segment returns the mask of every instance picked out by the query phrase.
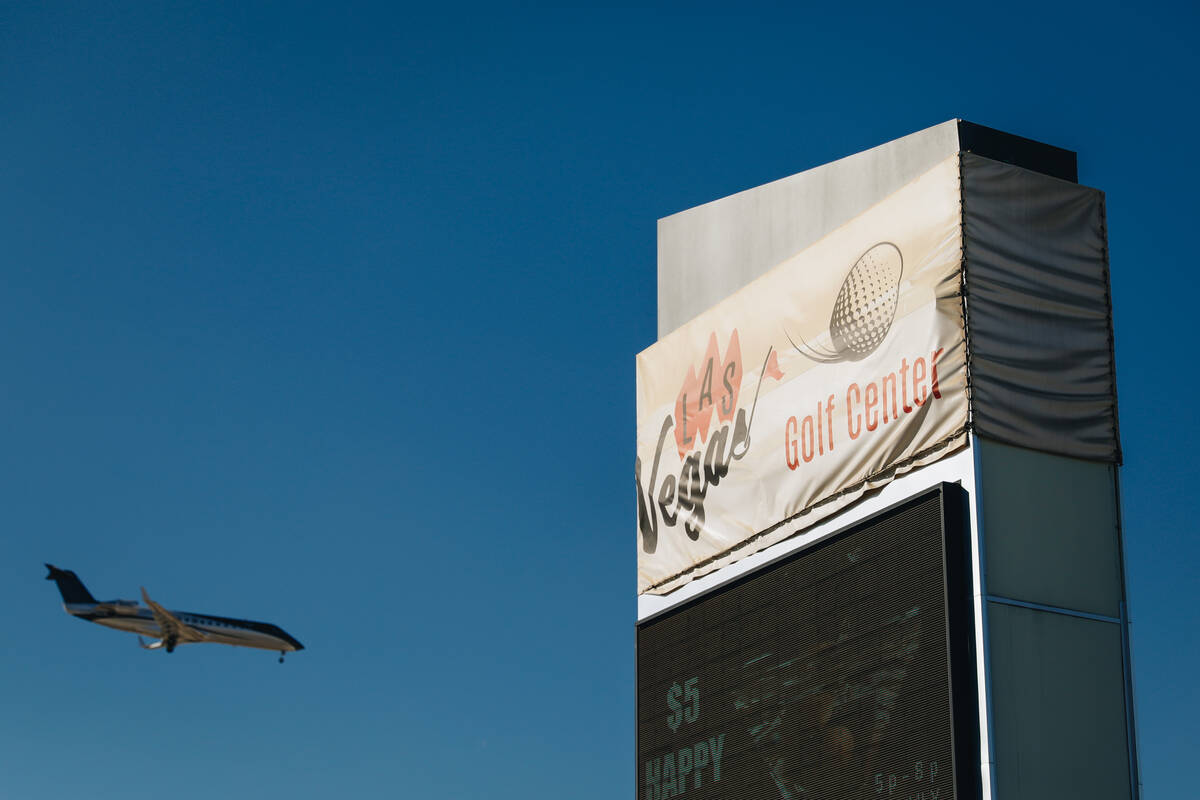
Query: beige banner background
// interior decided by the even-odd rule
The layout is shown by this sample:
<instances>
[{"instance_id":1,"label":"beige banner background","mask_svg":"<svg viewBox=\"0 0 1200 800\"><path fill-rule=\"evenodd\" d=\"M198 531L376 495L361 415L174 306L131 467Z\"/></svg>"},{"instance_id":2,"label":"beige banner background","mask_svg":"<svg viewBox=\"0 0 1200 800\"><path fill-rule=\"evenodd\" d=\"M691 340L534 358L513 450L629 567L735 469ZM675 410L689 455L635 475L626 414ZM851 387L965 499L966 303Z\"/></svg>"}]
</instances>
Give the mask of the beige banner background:
<instances>
[{"instance_id":1,"label":"beige banner background","mask_svg":"<svg viewBox=\"0 0 1200 800\"><path fill-rule=\"evenodd\" d=\"M652 346L637 357L638 592L662 593L802 530L905 471L948 455L964 443L968 412L961 288L962 242L959 157L954 156Z\"/></svg>"}]
</instances>

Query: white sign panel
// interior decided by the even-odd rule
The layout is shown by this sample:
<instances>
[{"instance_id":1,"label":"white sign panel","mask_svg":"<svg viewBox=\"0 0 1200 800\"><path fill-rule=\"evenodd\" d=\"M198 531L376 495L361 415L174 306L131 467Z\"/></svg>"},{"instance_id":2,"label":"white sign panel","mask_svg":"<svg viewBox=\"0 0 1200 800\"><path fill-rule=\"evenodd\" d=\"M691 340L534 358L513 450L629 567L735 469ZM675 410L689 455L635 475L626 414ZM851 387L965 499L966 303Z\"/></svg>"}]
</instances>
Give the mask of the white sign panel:
<instances>
[{"instance_id":1,"label":"white sign panel","mask_svg":"<svg viewBox=\"0 0 1200 800\"><path fill-rule=\"evenodd\" d=\"M961 273L962 241L958 156L954 156L644 351L637 359L638 592L662 593L802 530L907 470L950 454L964 443L968 414Z\"/></svg>"}]
</instances>

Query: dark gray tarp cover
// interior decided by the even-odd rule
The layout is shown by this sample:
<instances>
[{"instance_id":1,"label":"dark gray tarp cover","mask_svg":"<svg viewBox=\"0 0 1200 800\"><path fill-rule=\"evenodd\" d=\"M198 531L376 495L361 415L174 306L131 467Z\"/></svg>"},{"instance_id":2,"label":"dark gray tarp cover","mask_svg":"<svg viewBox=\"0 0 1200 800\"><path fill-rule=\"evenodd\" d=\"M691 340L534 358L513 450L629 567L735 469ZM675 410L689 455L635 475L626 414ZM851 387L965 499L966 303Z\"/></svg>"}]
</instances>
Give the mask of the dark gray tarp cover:
<instances>
[{"instance_id":1,"label":"dark gray tarp cover","mask_svg":"<svg viewBox=\"0 0 1200 800\"><path fill-rule=\"evenodd\" d=\"M1120 463L1104 198L1100 191L963 152L961 159L965 261L964 276L968 346L968 376L974 430L981 436L1027 448L1080 458Z\"/></svg>"}]
</instances>

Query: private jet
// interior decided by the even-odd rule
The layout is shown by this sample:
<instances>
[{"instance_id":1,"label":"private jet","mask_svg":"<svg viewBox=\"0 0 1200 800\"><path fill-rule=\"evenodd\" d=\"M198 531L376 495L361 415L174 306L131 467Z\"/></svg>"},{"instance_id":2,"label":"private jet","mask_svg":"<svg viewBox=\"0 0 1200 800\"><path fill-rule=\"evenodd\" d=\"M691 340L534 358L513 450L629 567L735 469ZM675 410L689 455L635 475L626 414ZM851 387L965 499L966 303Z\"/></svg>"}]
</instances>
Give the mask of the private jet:
<instances>
[{"instance_id":1,"label":"private jet","mask_svg":"<svg viewBox=\"0 0 1200 800\"><path fill-rule=\"evenodd\" d=\"M46 563L49 573L45 579L55 581L62 596L65 610L72 616L112 628L137 634L141 647L150 650L163 648L170 654L179 644L208 642L276 651L280 653L279 662L283 663L285 653L305 649L301 643L277 626L268 623L168 610L150 598L144 587L140 590L145 607L132 600L97 601L73 571L60 569ZM158 640L147 644L142 638L142 634Z\"/></svg>"}]
</instances>

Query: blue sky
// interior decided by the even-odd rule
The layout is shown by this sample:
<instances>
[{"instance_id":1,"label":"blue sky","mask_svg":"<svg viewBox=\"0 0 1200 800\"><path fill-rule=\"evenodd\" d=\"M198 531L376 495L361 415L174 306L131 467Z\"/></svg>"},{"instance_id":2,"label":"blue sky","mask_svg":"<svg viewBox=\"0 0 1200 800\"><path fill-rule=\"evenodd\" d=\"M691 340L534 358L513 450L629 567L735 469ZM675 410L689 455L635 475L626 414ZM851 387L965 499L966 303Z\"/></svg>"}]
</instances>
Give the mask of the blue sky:
<instances>
[{"instance_id":1,"label":"blue sky","mask_svg":"<svg viewBox=\"0 0 1200 800\"><path fill-rule=\"evenodd\" d=\"M1198 711L1195 512L1197 389L1193 345L1197 11L1193 4L857 5L850 9L740 4L575 9L464 4L439 10L394 4L6 4L0 11L0 241L0 350L4 362L0 600L9 612L0 658L0 795L17 798L347 796L612 798L631 795L634 763L634 355L655 340L655 219L957 117L1079 151L1080 181L1107 191L1124 464L1122 481L1144 785L1150 798L1188 794ZM169 607L277 621L310 647L280 667L271 654L216 647L144 654L133 638L66 618L41 562L75 569L97 596L136 597L139 584Z\"/></svg>"}]
</instances>

